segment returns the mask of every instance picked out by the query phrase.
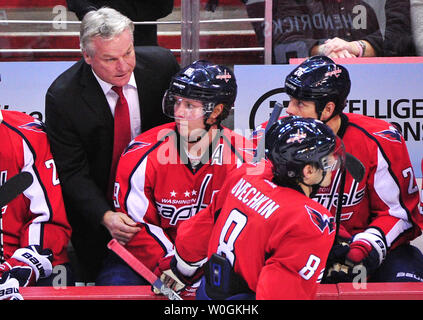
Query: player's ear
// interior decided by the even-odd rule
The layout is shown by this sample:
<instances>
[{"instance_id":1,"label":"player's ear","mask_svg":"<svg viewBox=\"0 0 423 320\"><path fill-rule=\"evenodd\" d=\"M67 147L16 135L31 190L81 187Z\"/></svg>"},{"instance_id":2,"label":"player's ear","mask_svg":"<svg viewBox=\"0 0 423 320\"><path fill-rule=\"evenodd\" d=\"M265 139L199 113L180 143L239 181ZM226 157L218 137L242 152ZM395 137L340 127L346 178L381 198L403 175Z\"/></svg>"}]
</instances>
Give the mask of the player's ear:
<instances>
[{"instance_id":1,"label":"player's ear","mask_svg":"<svg viewBox=\"0 0 423 320\"><path fill-rule=\"evenodd\" d=\"M306 164L303 169L303 172L304 182L306 182L311 179L315 171L315 168L310 164Z\"/></svg>"},{"instance_id":2,"label":"player's ear","mask_svg":"<svg viewBox=\"0 0 423 320\"><path fill-rule=\"evenodd\" d=\"M303 175L303 179L304 183L309 184L315 184L316 178L317 180L316 173L317 173L319 169L313 165L311 164L306 164L303 169L302 171ZM319 178L320 180L320 177Z\"/></svg>"},{"instance_id":3,"label":"player's ear","mask_svg":"<svg viewBox=\"0 0 423 320\"><path fill-rule=\"evenodd\" d=\"M216 105L213 110L208 119L207 120L207 121L209 124L213 124L217 121L216 120L222 112L224 107L223 104L219 103L221 104Z\"/></svg>"},{"instance_id":4,"label":"player's ear","mask_svg":"<svg viewBox=\"0 0 423 320\"><path fill-rule=\"evenodd\" d=\"M329 119L330 119L335 110L335 103L331 101L329 101L324 108L321 114L320 120L324 122L325 121Z\"/></svg>"}]
</instances>

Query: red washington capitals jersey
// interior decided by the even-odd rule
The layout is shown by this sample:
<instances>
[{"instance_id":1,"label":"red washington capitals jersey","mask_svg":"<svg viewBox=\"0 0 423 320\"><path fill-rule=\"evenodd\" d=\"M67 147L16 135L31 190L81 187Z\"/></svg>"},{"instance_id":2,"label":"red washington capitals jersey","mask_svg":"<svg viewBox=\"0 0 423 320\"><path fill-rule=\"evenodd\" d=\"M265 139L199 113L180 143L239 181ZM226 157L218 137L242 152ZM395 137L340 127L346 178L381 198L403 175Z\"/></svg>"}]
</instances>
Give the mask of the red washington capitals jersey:
<instances>
[{"instance_id":1,"label":"red washington capitals jersey","mask_svg":"<svg viewBox=\"0 0 423 320\"><path fill-rule=\"evenodd\" d=\"M406 145L404 139L398 130L388 122L357 114L345 113L341 115L342 122L338 134L344 143L346 151L350 153L360 160L365 167L365 175L360 184L352 178L350 174L346 174L346 181L344 189L341 223L351 235L361 232L370 227L376 227L385 237L388 247L395 247L400 244L416 238L421 232L420 230L423 226L423 217L418 211L419 195L418 188ZM314 199L323 205L335 215L337 203L340 178L339 171L333 178L332 185L326 188L321 188ZM267 123L263 123L256 130L259 139Z\"/></svg>"},{"instance_id":2,"label":"red washington capitals jersey","mask_svg":"<svg viewBox=\"0 0 423 320\"><path fill-rule=\"evenodd\" d=\"M247 174L237 173L222 188L211 205L190 220L181 224L175 244L179 266L188 268L201 265L206 257L210 258L213 253L223 254L229 261L237 274L241 275L258 299L311 299L315 297L318 283L321 279L329 252L334 240L335 228L335 219L328 210L299 191L289 188L278 186L271 182L273 176L269 165L264 174Z\"/></svg>"},{"instance_id":3,"label":"red washington capitals jersey","mask_svg":"<svg viewBox=\"0 0 423 320\"><path fill-rule=\"evenodd\" d=\"M133 220L139 223L142 228L127 245L128 249L148 267L153 270L159 259L172 251L177 229L181 222L187 220L211 203L213 197L233 170L252 157L246 149L251 147L248 140L226 128L221 128L221 132L212 143L214 147L207 152L202 165L195 170L191 166L180 146L175 123L170 123L152 129L140 135L132 141L121 157L118 165L114 195L116 210L127 213Z\"/></svg>"},{"instance_id":4,"label":"red washington capitals jersey","mask_svg":"<svg viewBox=\"0 0 423 320\"><path fill-rule=\"evenodd\" d=\"M45 130L41 122L23 113L4 110L0 112L3 119L0 125L1 146L0 151L0 174L1 184L21 172L29 172L33 177L33 183L20 195L3 207L0 221L1 241L3 248L3 255L0 259L3 261L11 257L16 249L30 245L40 245L44 248L50 248L53 253L53 265L61 264L68 261L67 250L71 232L71 228L68 223L63 201L61 188Z\"/></svg>"},{"instance_id":5,"label":"red washington capitals jersey","mask_svg":"<svg viewBox=\"0 0 423 320\"><path fill-rule=\"evenodd\" d=\"M395 247L402 243L413 239L420 234L420 229L412 223L417 222L419 197L418 187L405 142L399 131L392 125L385 121L356 114L344 114L338 134L344 143L346 151L352 154L362 162L365 168L365 175L361 183L352 179L351 175L347 174L343 198L343 207L341 217L341 223L351 235L365 230L369 227L374 227L381 231L385 237L388 247ZM315 199L333 212L336 212L337 198L337 190L339 186L339 173L334 176L331 187L320 189Z\"/></svg>"}]
</instances>

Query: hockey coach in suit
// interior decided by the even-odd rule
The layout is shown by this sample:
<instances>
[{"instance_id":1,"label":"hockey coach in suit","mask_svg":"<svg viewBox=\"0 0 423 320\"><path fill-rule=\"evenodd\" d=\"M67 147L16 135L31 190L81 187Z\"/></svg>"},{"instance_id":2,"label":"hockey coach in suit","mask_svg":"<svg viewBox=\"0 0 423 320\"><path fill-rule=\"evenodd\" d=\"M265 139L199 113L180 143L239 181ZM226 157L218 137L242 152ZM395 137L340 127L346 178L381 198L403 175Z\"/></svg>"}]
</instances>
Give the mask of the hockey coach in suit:
<instances>
[{"instance_id":1,"label":"hockey coach in suit","mask_svg":"<svg viewBox=\"0 0 423 320\"><path fill-rule=\"evenodd\" d=\"M114 147L118 130L130 126L129 140L151 128L169 121L161 111L161 101L173 75L180 69L175 58L169 50L159 47L133 47L133 22L112 8L102 8L86 14L81 24L80 41L83 58L59 76L51 85L46 94L45 109L47 130L62 186L68 218L73 230L72 244L83 272L80 277L86 282L93 282L107 250L106 243L112 237L125 244L138 229L130 218L114 211L112 196L114 179L113 162ZM118 103L129 110L128 126L116 125ZM121 93L117 93L116 87L120 87Z\"/></svg>"}]
</instances>

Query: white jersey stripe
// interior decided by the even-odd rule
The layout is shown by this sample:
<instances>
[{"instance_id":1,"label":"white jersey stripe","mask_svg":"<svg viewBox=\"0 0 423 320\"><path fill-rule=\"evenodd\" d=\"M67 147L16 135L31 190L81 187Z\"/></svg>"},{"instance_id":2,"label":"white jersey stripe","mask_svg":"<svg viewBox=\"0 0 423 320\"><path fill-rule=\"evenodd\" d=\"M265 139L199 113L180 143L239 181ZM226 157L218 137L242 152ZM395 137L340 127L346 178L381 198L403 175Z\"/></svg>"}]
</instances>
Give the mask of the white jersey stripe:
<instances>
[{"instance_id":1,"label":"white jersey stripe","mask_svg":"<svg viewBox=\"0 0 423 320\"><path fill-rule=\"evenodd\" d=\"M408 216L406 211L404 209L400 204L400 190L397 184L389 173L388 164L381 153L378 147L378 161L377 170L374 177L374 183L375 189L380 198L389 208L389 213L393 216L401 219L408 220Z\"/></svg>"},{"instance_id":2,"label":"white jersey stripe","mask_svg":"<svg viewBox=\"0 0 423 320\"><path fill-rule=\"evenodd\" d=\"M398 236L406 230L412 227L412 224L408 220L408 216L406 210L401 206L400 197L400 190L397 184L389 172L388 164L382 154L378 147L378 161L377 170L374 176L374 184L375 190L380 198L389 208L389 214L397 218L401 219L391 231L386 236L389 248L391 246L392 242L398 238Z\"/></svg>"},{"instance_id":3,"label":"white jersey stripe","mask_svg":"<svg viewBox=\"0 0 423 320\"><path fill-rule=\"evenodd\" d=\"M395 241L401 234L409 229L413 226L410 222L402 220L398 220L398 221L395 225L385 236L388 247L391 247L393 241Z\"/></svg>"},{"instance_id":4,"label":"white jersey stripe","mask_svg":"<svg viewBox=\"0 0 423 320\"><path fill-rule=\"evenodd\" d=\"M148 160L148 156L146 156L136 169L131 177L130 182L130 188L126 203L128 215L135 221L146 224L149 230L157 240L161 242L162 246L166 247L168 253L173 249L173 245L168 238L164 233L162 228L155 225L151 224L145 222L144 217L147 211L149 205L149 201L144 192L145 184L145 173L147 165Z\"/></svg>"},{"instance_id":5,"label":"white jersey stripe","mask_svg":"<svg viewBox=\"0 0 423 320\"><path fill-rule=\"evenodd\" d=\"M41 245L42 237L42 231L41 224L50 220L51 214L49 206L46 200L45 193L38 176L34 171L34 156L31 150L24 139L23 142L24 166L22 170L28 172L32 175L34 180L32 184L29 188L25 190L23 194L30 200L30 210L33 214L37 216L32 222L29 228L29 233L28 235L30 244Z\"/></svg>"},{"instance_id":6,"label":"white jersey stripe","mask_svg":"<svg viewBox=\"0 0 423 320\"><path fill-rule=\"evenodd\" d=\"M146 156L136 169L132 175L130 181L130 188L128 196L126 202L127 211L129 216L135 221L140 222L144 222L144 217L148 208L149 203L148 199L145 195L144 191L145 185L145 172L147 164L147 158Z\"/></svg>"}]
</instances>

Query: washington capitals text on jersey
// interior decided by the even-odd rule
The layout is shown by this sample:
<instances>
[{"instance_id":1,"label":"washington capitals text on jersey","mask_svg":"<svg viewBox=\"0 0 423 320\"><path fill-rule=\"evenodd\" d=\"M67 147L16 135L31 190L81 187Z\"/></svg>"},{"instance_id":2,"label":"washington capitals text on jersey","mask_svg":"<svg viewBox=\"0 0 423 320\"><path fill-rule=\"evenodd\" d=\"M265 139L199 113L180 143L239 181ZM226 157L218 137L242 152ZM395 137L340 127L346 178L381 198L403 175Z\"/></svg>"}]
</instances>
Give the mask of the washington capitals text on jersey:
<instances>
[{"instance_id":1,"label":"washington capitals text on jersey","mask_svg":"<svg viewBox=\"0 0 423 320\"><path fill-rule=\"evenodd\" d=\"M213 175L211 174L206 175L201 184L199 191L194 190L190 191L186 191L182 194L183 198L181 199L176 199L177 195L175 191L170 192L170 198L165 198L161 199L161 202L156 201L156 204L158 212L164 219L170 219L169 225L176 225L178 221L187 220L192 216L193 216L201 210L205 208L208 204L204 203L204 199L207 187Z\"/></svg>"},{"instance_id":2,"label":"washington capitals text on jersey","mask_svg":"<svg viewBox=\"0 0 423 320\"><path fill-rule=\"evenodd\" d=\"M230 173L252 157L247 151L252 148L247 140L243 137L226 128L222 128L213 140L212 147L202 157L198 165L192 166L184 150L179 136L176 131L176 123L170 123L155 128L140 135L133 140L127 150L121 157L117 170L115 189L115 209L126 213L143 228L139 231L127 245L128 249L149 268L153 269L159 259L173 250L173 244L179 224L192 217L211 203L214 196L219 190ZM232 141L241 143L232 145Z\"/></svg>"}]
</instances>

